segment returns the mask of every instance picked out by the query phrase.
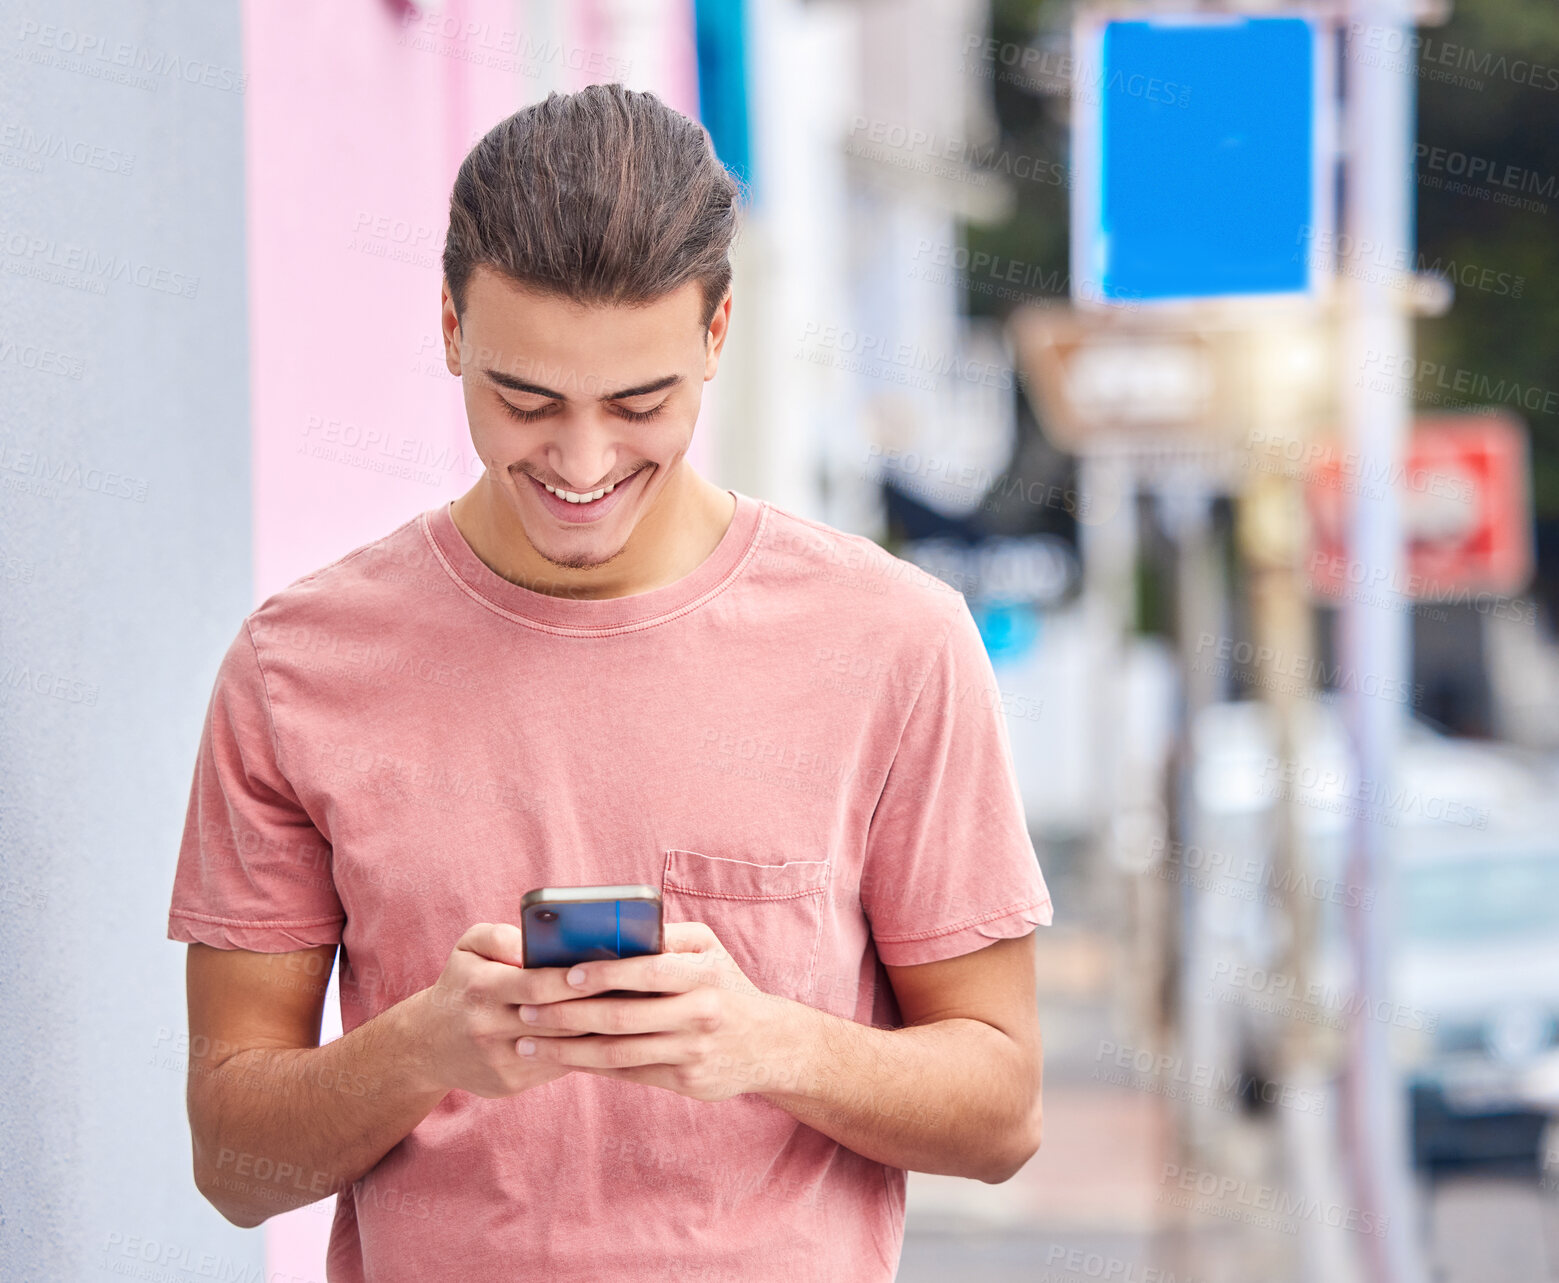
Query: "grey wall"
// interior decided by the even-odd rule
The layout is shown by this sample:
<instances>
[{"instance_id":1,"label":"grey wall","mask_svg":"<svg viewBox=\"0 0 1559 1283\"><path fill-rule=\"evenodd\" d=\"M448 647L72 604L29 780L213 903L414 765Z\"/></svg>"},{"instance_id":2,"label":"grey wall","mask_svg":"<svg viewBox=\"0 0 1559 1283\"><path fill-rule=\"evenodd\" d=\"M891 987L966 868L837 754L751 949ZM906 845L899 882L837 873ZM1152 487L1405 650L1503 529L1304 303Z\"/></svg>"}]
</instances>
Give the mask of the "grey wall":
<instances>
[{"instance_id":1,"label":"grey wall","mask_svg":"<svg viewBox=\"0 0 1559 1283\"><path fill-rule=\"evenodd\" d=\"M193 1189L184 1101L184 948L163 937L172 873L202 718L219 656L250 603L250 495L240 32L237 0L0 0L0 932L0 1278L32 1281L118 1276L260 1278L263 1234L230 1227Z\"/></svg>"}]
</instances>

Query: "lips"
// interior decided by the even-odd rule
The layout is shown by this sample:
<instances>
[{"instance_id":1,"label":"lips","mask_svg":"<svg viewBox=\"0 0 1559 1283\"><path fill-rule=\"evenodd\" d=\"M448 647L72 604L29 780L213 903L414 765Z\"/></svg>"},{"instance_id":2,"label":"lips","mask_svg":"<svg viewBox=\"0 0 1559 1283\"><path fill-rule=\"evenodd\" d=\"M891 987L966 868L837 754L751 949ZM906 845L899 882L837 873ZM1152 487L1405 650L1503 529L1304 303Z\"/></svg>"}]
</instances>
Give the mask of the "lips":
<instances>
[{"instance_id":1,"label":"lips","mask_svg":"<svg viewBox=\"0 0 1559 1283\"><path fill-rule=\"evenodd\" d=\"M633 487L640 473L648 471L646 466L616 483L611 492L598 499L583 503L576 503L563 499L548 491L543 483L529 474L525 474L545 508L560 522L568 524L584 524L600 519L619 503L622 495Z\"/></svg>"}]
</instances>

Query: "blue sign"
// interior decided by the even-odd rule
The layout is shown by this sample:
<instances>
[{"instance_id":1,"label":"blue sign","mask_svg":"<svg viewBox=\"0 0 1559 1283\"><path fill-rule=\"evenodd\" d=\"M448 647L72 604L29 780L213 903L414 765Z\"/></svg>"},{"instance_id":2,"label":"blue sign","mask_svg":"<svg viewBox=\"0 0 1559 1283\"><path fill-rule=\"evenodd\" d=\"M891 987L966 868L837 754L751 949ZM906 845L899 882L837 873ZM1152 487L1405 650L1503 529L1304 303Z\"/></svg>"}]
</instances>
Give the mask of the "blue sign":
<instances>
[{"instance_id":1,"label":"blue sign","mask_svg":"<svg viewBox=\"0 0 1559 1283\"><path fill-rule=\"evenodd\" d=\"M749 120L748 34L745 4L731 0L696 0L693 6L700 117L709 133L717 156L756 200L756 183L753 177Z\"/></svg>"},{"instance_id":2,"label":"blue sign","mask_svg":"<svg viewBox=\"0 0 1559 1283\"><path fill-rule=\"evenodd\" d=\"M971 602L971 611L994 667L1015 662L1028 656L1037 644L1041 628L1041 615L1030 603L997 600L989 602Z\"/></svg>"},{"instance_id":3,"label":"blue sign","mask_svg":"<svg viewBox=\"0 0 1559 1283\"><path fill-rule=\"evenodd\" d=\"M1317 24L1301 17L1203 15L1079 24L1077 83L1074 91L1073 298L1109 303L1311 293L1323 270L1331 270L1320 249L1330 247L1332 173L1330 72Z\"/></svg>"}]
</instances>

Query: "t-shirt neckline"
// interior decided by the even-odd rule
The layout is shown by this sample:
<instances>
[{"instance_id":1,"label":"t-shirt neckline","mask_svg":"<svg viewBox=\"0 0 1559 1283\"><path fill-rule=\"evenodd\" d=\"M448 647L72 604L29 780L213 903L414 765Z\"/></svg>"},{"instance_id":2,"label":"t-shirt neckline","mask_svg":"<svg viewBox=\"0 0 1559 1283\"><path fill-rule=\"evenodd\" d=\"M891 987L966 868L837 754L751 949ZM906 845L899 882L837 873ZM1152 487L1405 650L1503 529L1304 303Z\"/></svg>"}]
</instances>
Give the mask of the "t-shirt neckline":
<instances>
[{"instance_id":1,"label":"t-shirt neckline","mask_svg":"<svg viewBox=\"0 0 1559 1283\"><path fill-rule=\"evenodd\" d=\"M554 631L588 635L627 630L662 622L692 610L723 589L739 572L751 554L763 516L763 501L728 488L736 503L734 515L715 549L694 569L676 581L642 593L606 599L576 599L539 592L511 582L487 566L467 542L452 519L451 500L422 513L422 526L437 559L456 582L503 615Z\"/></svg>"}]
</instances>

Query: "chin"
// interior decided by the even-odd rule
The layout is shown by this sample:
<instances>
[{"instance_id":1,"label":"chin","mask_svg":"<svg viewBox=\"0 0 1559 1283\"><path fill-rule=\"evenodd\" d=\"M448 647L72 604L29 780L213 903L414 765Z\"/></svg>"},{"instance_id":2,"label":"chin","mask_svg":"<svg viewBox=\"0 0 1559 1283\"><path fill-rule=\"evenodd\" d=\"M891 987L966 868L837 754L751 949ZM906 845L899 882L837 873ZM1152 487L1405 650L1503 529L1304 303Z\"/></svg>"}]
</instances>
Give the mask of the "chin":
<instances>
[{"instance_id":1,"label":"chin","mask_svg":"<svg viewBox=\"0 0 1559 1283\"><path fill-rule=\"evenodd\" d=\"M549 525L538 533L542 537L529 539L532 549L551 564L579 569L605 564L619 555L627 541L609 540L602 531L593 531L588 534L575 532L572 537L559 535L556 528ZM527 538L532 532L526 527Z\"/></svg>"},{"instance_id":2,"label":"chin","mask_svg":"<svg viewBox=\"0 0 1559 1283\"><path fill-rule=\"evenodd\" d=\"M544 550L537 550L549 564L571 570L586 570L602 566L615 559L621 550L620 548L603 555L585 554L550 554Z\"/></svg>"}]
</instances>

